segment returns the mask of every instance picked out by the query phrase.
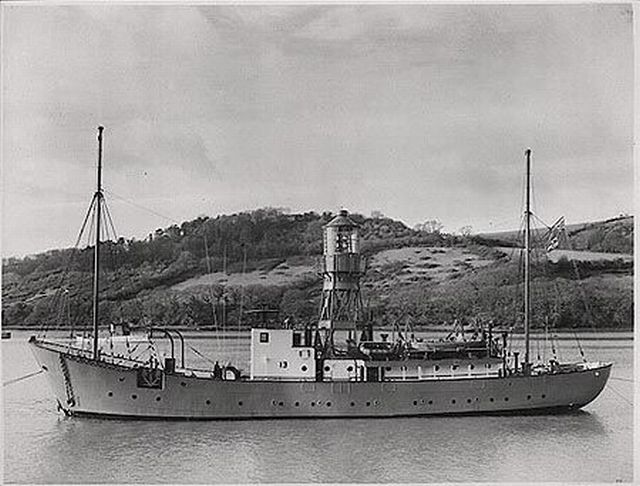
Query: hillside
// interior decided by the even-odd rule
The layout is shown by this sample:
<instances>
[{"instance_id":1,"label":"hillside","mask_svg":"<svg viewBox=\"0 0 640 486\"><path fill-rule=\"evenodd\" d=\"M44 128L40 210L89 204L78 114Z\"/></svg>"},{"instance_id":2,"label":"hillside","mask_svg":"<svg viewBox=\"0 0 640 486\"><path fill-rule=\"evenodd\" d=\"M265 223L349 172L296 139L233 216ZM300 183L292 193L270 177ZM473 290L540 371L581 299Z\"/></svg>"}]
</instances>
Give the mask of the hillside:
<instances>
[{"instance_id":1,"label":"hillside","mask_svg":"<svg viewBox=\"0 0 640 486\"><path fill-rule=\"evenodd\" d=\"M633 239L634 221L633 216L621 216L603 221L586 223L572 224L566 226L566 238L561 241L560 248L568 250L578 250L594 252L610 253L633 254ZM486 240L488 244L497 244L514 245L521 244L522 236L518 231L504 231L506 232L486 233L478 235ZM532 232L532 240L542 240L547 228L535 228Z\"/></svg>"},{"instance_id":2,"label":"hillside","mask_svg":"<svg viewBox=\"0 0 640 486\"><path fill-rule=\"evenodd\" d=\"M101 255L104 272L100 305L103 322L187 326L245 326L249 319L247 309L268 308L280 310L280 316L311 322L316 318L321 291L320 270L322 226L333 217L331 213L286 214L272 208L243 213L198 219L159 230L143 241L121 239L105 243ZM351 215L362 226L363 252L369 266L363 284L364 298L369 314L382 324L409 321L415 325L448 323L457 318L480 316L507 324L513 322L520 290L516 255L487 237L465 237L410 229L400 221ZM91 307L91 269L92 247L79 250L57 250L21 259L11 258L3 261L2 316L4 326L74 326L78 328L89 326ZM630 327L632 322L632 260L579 256L574 268L564 256L537 265L533 271L541 298L563 292L553 309L559 327ZM576 235L607 233L610 222L586 224ZM592 319L586 314L581 295L586 292L598 303L591 307ZM579 283L575 270L587 279ZM583 238L595 247L595 239ZM56 292L63 281L64 292Z\"/></svg>"}]
</instances>

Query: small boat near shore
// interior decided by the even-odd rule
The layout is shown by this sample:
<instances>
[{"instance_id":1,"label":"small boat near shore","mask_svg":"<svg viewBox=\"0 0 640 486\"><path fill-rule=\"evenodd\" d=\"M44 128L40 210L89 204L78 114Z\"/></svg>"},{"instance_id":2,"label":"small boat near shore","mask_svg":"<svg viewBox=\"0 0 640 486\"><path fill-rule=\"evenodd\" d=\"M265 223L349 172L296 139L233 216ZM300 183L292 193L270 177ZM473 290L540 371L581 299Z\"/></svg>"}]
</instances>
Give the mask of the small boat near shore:
<instances>
[{"instance_id":1,"label":"small boat near shore","mask_svg":"<svg viewBox=\"0 0 640 486\"><path fill-rule=\"evenodd\" d=\"M360 283L365 271L360 249L359 227L344 210L324 226L321 314L314 324L294 329L285 324L251 328L249 370L216 363L210 369L195 369L185 364L184 337L178 330L150 328L149 333L160 333L171 341L171 354L163 359L141 360L109 348L109 339L100 336L99 295L100 231L96 231L93 290L93 333L88 339L63 341L32 336L29 342L35 357L47 377L60 410L68 415L85 416L196 420L278 418L385 417L437 415L558 412L580 409L598 396L606 384L613 364L595 361L534 363L530 356L529 227L529 187L527 183L524 290L524 354L507 352L507 331L479 324L469 339L457 333L440 340L420 340L401 334L389 341L388 336L376 337L373 322L364 319ZM99 229L103 194L101 183L103 127L98 128L98 182L92 206ZM526 152L527 182L529 178L531 151ZM178 343L182 353L175 352Z\"/></svg>"}]
</instances>

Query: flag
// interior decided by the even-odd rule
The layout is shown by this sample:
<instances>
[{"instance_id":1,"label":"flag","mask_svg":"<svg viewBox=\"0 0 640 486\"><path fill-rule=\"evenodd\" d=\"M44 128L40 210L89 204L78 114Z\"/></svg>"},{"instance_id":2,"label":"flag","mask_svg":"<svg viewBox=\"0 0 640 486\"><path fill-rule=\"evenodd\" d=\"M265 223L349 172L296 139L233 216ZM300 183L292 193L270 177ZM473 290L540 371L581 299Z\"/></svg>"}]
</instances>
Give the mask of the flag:
<instances>
[{"instance_id":1,"label":"flag","mask_svg":"<svg viewBox=\"0 0 640 486\"><path fill-rule=\"evenodd\" d=\"M563 216L558 219L548 230L545 236L546 251L549 252L555 249L559 246L561 236L565 229L565 221Z\"/></svg>"}]
</instances>

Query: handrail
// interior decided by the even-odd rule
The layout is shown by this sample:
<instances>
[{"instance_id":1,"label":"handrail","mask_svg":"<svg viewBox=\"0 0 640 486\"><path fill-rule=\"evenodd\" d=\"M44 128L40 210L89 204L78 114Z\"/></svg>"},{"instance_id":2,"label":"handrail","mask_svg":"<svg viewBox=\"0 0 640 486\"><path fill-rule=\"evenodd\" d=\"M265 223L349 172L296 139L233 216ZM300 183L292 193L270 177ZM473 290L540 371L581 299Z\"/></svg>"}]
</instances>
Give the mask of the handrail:
<instances>
[{"instance_id":1,"label":"handrail","mask_svg":"<svg viewBox=\"0 0 640 486\"><path fill-rule=\"evenodd\" d=\"M67 354L85 358L92 358L92 351L71 346L70 346L52 341L44 340L37 340L41 343L48 347L56 348L63 351ZM148 362L124 356L114 356L106 353L101 355L101 358L106 362L115 361L122 361L142 364L146 364Z\"/></svg>"},{"instance_id":2,"label":"handrail","mask_svg":"<svg viewBox=\"0 0 640 486\"><path fill-rule=\"evenodd\" d=\"M171 332L177 333L176 334L180 340L181 344L181 367L185 369L185 344L184 337L180 331L174 329L168 328L152 327L148 329L152 330L150 331L156 330L164 332L166 336L168 336L171 341L171 357L175 359L174 352L174 342Z\"/></svg>"},{"instance_id":3,"label":"handrail","mask_svg":"<svg viewBox=\"0 0 640 486\"><path fill-rule=\"evenodd\" d=\"M174 329L171 330L177 334L181 342L181 367L185 369L185 343L183 334L178 330Z\"/></svg>"},{"instance_id":4,"label":"handrail","mask_svg":"<svg viewBox=\"0 0 640 486\"><path fill-rule=\"evenodd\" d=\"M155 330L163 332L169 339L170 340L171 352L171 358L175 360L175 348L174 341L172 336L168 331L167 329L163 328L149 327L150 334L149 338L153 337L153 331Z\"/></svg>"}]
</instances>

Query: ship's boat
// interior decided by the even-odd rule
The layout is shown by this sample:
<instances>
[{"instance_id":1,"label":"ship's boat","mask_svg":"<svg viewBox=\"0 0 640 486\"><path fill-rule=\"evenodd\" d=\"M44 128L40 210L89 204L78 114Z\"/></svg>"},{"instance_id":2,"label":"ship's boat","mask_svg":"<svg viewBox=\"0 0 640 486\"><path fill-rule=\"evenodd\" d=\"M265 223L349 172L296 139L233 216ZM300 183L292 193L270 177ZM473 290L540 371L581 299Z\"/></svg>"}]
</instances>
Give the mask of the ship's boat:
<instances>
[{"instance_id":1,"label":"ship's boat","mask_svg":"<svg viewBox=\"0 0 640 486\"><path fill-rule=\"evenodd\" d=\"M98 311L100 231L95 231L93 302L93 333L80 339L60 340L33 336L29 341L36 359L47 377L59 408L67 415L169 419L233 419L311 417L381 417L453 414L523 413L576 410L594 400L605 387L612 363L590 362L562 363L552 360L546 363L532 363L529 354L529 281L525 270L525 352L520 363L518 353L507 353L506 333L481 325L469 339L454 335L435 341L402 336L397 339L375 339L372 322L363 322L360 281L365 269L360 256L359 228L344 210L324 226L323 282L322 301L319 321L302 329L266 324L251 329L249 371L216 362L210 369L196 369L185 364L184 339L180 332L170 329L149 328L143 336L124 334L122 338L100 335L100 319ZM155 335L165 335L171 342L171 353L162 360L156 357L138 358L130 351ZM98 183L90 209L94 211L99 229L104 195L101 184L103 128L99 126ZM526 262L530 251L529 226L530 210L527 205ZM527 150L527 175L531 156ZM182 353L175 353L177 339Z\"/></svg>"}]
</instances>

